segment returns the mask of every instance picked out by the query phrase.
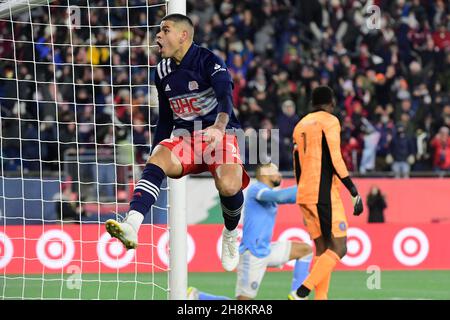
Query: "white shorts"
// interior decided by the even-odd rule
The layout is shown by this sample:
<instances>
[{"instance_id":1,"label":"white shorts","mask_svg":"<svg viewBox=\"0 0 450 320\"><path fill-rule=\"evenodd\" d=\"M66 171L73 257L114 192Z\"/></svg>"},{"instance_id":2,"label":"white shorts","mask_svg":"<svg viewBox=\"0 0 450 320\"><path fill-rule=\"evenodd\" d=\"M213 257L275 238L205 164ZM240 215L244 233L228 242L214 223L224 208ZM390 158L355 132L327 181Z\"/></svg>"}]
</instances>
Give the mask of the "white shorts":
<instances>
[{"instance_id":1,"label":"white shorts","mask_svg":"<svg viewBox=\"0 0 450 320\"><path fill-rule=\"evenodd\" d=\"M292 245L290 241L284 242L275 242L270 244L270 254L262 259L255 256L248 250L241 254L237 270L237 280L235 296L243 296L251 298L255 298L258 292L259 288L267 267L282 267L289 259Z\"/></svg>"}]
</instances>

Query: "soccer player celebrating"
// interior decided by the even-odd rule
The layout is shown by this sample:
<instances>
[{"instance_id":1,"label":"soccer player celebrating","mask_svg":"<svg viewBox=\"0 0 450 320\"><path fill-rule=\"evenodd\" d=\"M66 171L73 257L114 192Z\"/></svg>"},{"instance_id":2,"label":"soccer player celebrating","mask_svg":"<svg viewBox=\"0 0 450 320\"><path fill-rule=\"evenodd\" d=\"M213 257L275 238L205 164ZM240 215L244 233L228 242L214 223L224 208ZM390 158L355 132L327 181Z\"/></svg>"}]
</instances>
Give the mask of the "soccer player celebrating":
<instances>
[{"instance_id":1,"label":"soccer player celebrating","mask_svg":"<svg viewBox=\"0 0 450 320\"><path fill-rule=\"evenodd\" d=\"M106 222L106 230L114 237L118 238L128 249L137 247L137 237L139 228L144 218L159 195L161 183L165 177L178 178L193 173L208 171L212 173L220 197L225 226L223 230L222 263L225 270L230 271L235 269L239 261L237 234L236 228L238 224L244 199L242 191L249 183L249 177L243 168L239 153L236 136L229 132L241 127L233 112L232 97L232 79L223 61L209 50L193 43L194 31L193 23L187 16L179 14L170 14L163 18L156 39L163 60L157 65L155 81L159 99L159 117L153 141L153 148L141 177L134 190L129 212L124 220L120 223L112 219ZM174 137L170 138L173 131Z\"/></svg>"},{"instance_id":2,"label":"soccer player celebrating","mask_svg":"<svg viewBox=\"0 0 450 320\"><path fill-rule=\"evenodd\" d=\"M362 200L350 177L342 157L340 149L340 122L332 113L335 107L334 92L327 86L319 86L312 91L312 105L314 110L299 121L294 130L293 137L296 148L294 152L294 162L296 175L298 180L297 201L302 211L306 225L311 237L315 241L316 252L315 261L309 275L298 289L291 292L289 296L291 300L305 299L314 288L316 299L327 299L329 283L332 272L338 261L346 255L346 238L347 222L342 201L339 192L341 180L351 194L354 207L354 215L360 215L363 210Z\"/></svg>"},{"instance_id":3,"label":"soccer player celebrating","mask_svg":"<svg viewBox=\"0 0 450 320\"><path fill-rule=\"evenodd\" d=\"M271 243L278 206L278 204L295 203L297 186L279 190L273 190L273 188L279 186L281 182L281 175L276 164L259 164L256 170L256 178L258 182L252 185L248 190L244 207L243 235L239 250L240 258L237 270L237 277L235 297L239 300L255 299L267 267L280 267L290 260L296 260L291 290L298 288L308 274L312 250L310 245L294 241L276 242ZM199 291L191 286L188 290L188 299L197 300L216 300L229 299L226 297L212 295Z\"/></svg>"}]
</instances>

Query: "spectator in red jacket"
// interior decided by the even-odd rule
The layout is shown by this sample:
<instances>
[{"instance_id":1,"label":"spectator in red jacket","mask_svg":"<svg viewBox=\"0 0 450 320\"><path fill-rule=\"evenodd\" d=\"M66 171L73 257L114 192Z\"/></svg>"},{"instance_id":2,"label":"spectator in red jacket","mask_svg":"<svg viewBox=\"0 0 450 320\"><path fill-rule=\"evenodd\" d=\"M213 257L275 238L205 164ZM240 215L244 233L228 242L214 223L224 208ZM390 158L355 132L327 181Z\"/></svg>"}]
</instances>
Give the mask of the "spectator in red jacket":
<instances>
[{"instance_id":1,"label":"spectator in red jacket","mask_svg":"<svg viewBox=\"0 0 450 320\"><path fill-rule=\"evenodd\" d=\"M436 171L450 171L450 142L449 131L450 131L448 127L441 127L439 131L436 135L431 142L431 145L434 150L433 157L433 166Z\"/></svg>"}]
</instances>

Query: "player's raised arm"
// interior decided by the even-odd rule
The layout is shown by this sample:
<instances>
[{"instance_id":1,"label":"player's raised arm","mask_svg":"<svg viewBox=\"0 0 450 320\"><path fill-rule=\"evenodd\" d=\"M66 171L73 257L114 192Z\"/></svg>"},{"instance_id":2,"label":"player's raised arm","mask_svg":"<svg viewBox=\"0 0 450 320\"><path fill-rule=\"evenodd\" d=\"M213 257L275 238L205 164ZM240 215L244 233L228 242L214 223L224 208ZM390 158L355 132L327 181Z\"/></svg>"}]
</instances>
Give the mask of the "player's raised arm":
<instances>
[{"instance_id":1,"label":"player's raised arm","mask_svg":"<svg viewBox=\"0 0 450 320\"><path fill-rule=\"evenodd\" d=\"M256 199L261 202L274 202L278 204L296 203L296 197L297 189L296 185L291 187L279 190L273 190L269 188L266 188L259 191L256 196Z\"/></svg>"},{"instance_id":2,"label":"player's raised arm","mask_svg":"<svg viewBox=\"0 0 450 320\"><path fill-rule=\"evenodd\" d=\"M162 140L169 138L172 132L173 128L173 112L170 107L169 101L163 91L160 84L160 80L156 74L155 84L158 92L159 115L154 136L152 143L152 152L154 147L158 145Z\"/></svg>"}]
</instances>

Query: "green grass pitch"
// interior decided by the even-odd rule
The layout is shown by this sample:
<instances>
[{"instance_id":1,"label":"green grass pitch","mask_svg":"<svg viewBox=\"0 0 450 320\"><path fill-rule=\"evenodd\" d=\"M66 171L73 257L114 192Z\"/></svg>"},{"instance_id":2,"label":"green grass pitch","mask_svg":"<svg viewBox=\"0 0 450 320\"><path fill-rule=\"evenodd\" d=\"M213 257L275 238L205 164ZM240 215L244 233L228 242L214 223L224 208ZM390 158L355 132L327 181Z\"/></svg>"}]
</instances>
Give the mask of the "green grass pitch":
<instances>
[{"instance_id":1,"label":"green grass pitch","mask_svg":"<svg viewBox=\"0 0 450 320\"><path fill-rule=\"evenodd\" d=\"M151 274L85 274L81 276L81 281L76 277L65 275L28 275L25 280L21 276L0 275L0 297L10 299L77 299L167 299L168 274ZM372 275L362 271L346 271L334 272L332 277L329 295L329 299L450 299L450 270L444 271L381 271L381 288L371 290L367 289L367 280ZM234 293L236 275L232 273L189 273L189 285L194 286L205 292L232 297ZM286 299L292 277L292 272L271 272L266 274L262 284L257 298L264 300L282 300Z\"/></svg>"}]
</instances>

